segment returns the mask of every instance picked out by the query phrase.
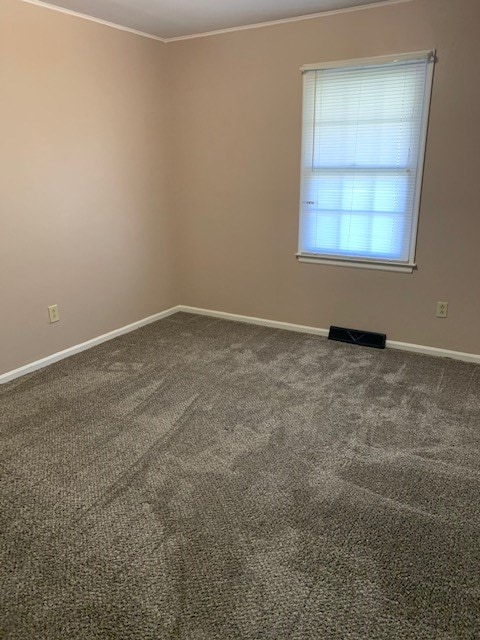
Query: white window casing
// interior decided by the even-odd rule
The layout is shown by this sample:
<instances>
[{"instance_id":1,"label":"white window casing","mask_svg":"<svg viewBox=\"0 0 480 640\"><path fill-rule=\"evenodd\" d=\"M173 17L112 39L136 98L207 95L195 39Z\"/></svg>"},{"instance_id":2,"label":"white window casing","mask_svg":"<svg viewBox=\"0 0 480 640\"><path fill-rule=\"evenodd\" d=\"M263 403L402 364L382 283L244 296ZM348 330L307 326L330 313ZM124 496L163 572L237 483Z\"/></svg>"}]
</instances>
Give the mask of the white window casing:
<instances>
[{"instance_id":1,"label":"white window casing","mask_svg":"<svg viewBox=\"0 0 480 640\"><path fill-rule=\"evenodd\" d=\"M303 66L303 116L300 218L298 260L305 262L410 272L415 268L415 250L435 52L427 51L414 53Z\"/></svg>"}]
</instances>

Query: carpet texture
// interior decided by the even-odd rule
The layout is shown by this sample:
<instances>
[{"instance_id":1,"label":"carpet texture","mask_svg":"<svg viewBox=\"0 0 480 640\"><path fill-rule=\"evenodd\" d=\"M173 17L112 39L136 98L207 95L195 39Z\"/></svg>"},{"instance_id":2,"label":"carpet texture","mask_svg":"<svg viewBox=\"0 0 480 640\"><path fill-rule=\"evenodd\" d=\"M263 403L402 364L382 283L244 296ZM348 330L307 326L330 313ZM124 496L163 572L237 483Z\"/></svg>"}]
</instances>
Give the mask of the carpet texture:
<instances>
[{"instance_id":1,"label":"carpet texture","mask_svg":"<svg viewBox=\"0 0 480 640\"><path fill-rule=\"evenodd\" d=\"M17 640L263 640L471 640L480 638L480 366L393 351L377 351L330 342L322 338L186 314L176 315L0 387L3 474L1 479L2 637Z\"/></svg>"}]
</instances>

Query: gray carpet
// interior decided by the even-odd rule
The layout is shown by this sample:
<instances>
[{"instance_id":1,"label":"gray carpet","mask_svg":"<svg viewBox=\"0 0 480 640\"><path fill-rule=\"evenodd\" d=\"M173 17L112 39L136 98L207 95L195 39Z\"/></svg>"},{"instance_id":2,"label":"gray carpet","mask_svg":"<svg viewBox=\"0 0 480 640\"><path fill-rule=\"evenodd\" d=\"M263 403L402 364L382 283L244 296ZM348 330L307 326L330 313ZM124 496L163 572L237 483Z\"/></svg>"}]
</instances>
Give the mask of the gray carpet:
<instances>
[{"instance_id":1,"label":"gray carpet","mask_svg":"<svg viewBox=\"0 0 480 640\"><path fill-rule=\"evenodd\" d=\"M330 342L322 338L180 313L0 388L3 432L1 497L2 557L2 637L10 639L233 640L414 640L479 639L480 630L480 366L392 351L377 351Z\"/></svg>"}]
</instances>

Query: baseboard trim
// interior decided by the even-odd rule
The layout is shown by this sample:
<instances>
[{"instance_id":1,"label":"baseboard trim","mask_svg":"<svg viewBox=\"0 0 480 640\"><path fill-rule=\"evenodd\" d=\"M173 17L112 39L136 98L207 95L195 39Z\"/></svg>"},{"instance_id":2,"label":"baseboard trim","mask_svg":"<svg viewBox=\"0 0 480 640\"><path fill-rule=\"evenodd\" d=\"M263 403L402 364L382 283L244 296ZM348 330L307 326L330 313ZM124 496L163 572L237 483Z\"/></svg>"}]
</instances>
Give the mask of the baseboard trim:
<instances>
[{"instance_id":1,"label":"baseboard trim","mask_svg":"<svg viewBox=\"0 0 480 640\"><path fill-rule=\"evenodd\" d=\"M176 306L156 314L152 315L130 324L73 346L61 351L13 370L0 375L0 385L14 380L20 377L46 367L54 363L108 341L174 314L181 310L180 307Z\"/></svg>"},{"instance_id":2,"label":"baseboard trim","mask_svg":"<svg viewBox=\"0 0 480 640\"><path fill-rule=\"evenodd\" d=\"M94 338L13 370L0 375L0 385L7 383L27 374L37 371L61 360L103 343L179 312L189 313L251 324L301 333L328 337L328 330L321 328L231 313L183 305L178 305ZM387 348L395 349L404 351L480 364L480 354L465 353L434 347L387 340Z\"/></svg>"},{"instance_id":3,"label":"baseboard trim","mask_svg":"<svg viewBox=\"0 0 480 640\"><path fill-rule=\"evenodd\" d=\"M182 305L180 305L178 310L183 312L200 315L257 325L303 333L324 336L328 336L328 330L314 327L288 323L286 322L270 320L261 318L230 313L200 308Z\"/></svg>"},{"instance_id":4,"label":"baseboard trim","mask_svg":"<svg viewBox=\"0 0 480 640\"><path fill-rule=\"evenodd\" d=\"M180 305L177 310L190 313L258 325L321 336L328 336L329 331L326 329L271 320L260 318L200 308L183 305ZM450 350L429 346L406 343L397 341L387 340L386 346L388 348L438 357L449 358L462 361L480 364L480 354L467 353Z\"/></svg>"},{"instance_id":5,"label":"baseboard trim","mask_svg":"<svg viewBox=\"0 0 480 640\"><path fill-rule=\"evenodd\" d=\"M461 352L434 347L387 340L387 348L395 349L410 352L419 353L436 357L449 358L461 361L480 364L480 354Z\"/></svg>"}]
</instances>

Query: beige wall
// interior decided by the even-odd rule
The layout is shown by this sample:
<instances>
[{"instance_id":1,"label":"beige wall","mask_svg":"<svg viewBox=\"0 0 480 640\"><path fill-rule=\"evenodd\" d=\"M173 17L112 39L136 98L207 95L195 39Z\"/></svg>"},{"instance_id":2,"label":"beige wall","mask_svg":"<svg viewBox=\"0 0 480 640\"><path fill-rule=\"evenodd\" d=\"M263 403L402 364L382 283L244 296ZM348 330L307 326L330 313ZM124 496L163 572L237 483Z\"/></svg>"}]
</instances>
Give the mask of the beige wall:
<instances>
[{"instance_id":1,"label":"beige wall","mask_svg":"<svg viewBox=\"0 0 480 640\"><path fill-rule=\"evenodd\" d=\"M0 1L0 374L179 303L172 288L173 253L167 214L165 123L167 103L165 92L165 44L13 0ZM54 325L48 324L47 305L58 303L62 321Z\"/></svg>"},{"instance_id":2,"label":"beige wall","mask_svg":"<svg viewBox=\"0 0 480 640\"><path fill-rule=\"evenodd\" d=\"M1 0L0 11L0 374L179 303L321 327L337 324L387 332L390 339L479 353L480 283L478 242L480 238L479 124L480 102L478 31L480 4L475 0L421 0L277 26L173 43L167 45L13 0ZM418 271L410 275L296 263L301 118L301 78L298 68L304 63L432 48L438 49L417 253ZM448 320L435 319L435 301L448 300L451 309ZM48 324L47 305L58 303L62 321Z\"/></svg>"},{"instance_id":3,"label":"beige wall","mask_svg":"<svg viewBox=\"0 0 480 640\"><path fill-rule=\"evenodd\" d=\"M177 230L177 253L182 285L180 297L184 304L302 324L324 327L335 324L386 332L390 339L480 354L480 208L479 116L480 112L479 53L480 2L476 0L417 0L410 2L272 27L168 44L174 105L174 165L179 168L174 184ZM438 49L417 252L418 271L411 275L296 263L295 257L298 213L301 113L301 64L430 49ZM435 304L438 300L450 302L449 319L435 319Z\"/></svg>"}]
</instances>

